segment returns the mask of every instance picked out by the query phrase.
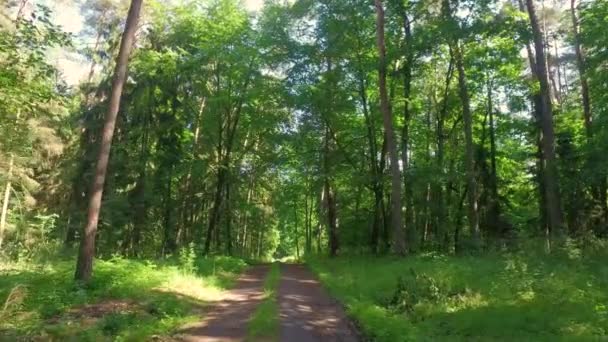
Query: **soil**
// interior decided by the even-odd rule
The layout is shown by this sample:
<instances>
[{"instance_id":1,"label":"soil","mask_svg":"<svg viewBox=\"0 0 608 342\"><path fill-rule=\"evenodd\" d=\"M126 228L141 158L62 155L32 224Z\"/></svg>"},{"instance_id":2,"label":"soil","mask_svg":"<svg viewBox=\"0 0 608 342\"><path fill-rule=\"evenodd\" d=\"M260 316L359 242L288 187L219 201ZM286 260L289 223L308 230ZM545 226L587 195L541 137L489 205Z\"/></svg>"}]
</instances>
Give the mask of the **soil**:
<instances>
[{"instance_id":1,"label":"soil","mask_svg":"<svg viewBox=\"0 0 608 342\"><path fill-rule=\"evenodd\" d=\"M332 299L310 271L304 265L293 265L283 264L281 268L281 280L279 288L280 322L280 341L298 342L335 341L346 342L359 341L359 337L353 325L347 317L341 305Z\"/></svg>"},{"instance_id":2,"label":"soil","mask_svg":"<svg viewBox=\"0 0 608 342\"><path fill-rule=\"evenodd\" d=\"M265 277L269 269L268 265L250 267L238 280L235 287L231 290L226 292L220 301L207 312L206 312L202 321L184 327L175 337L178 341L197 342L221 342L244 341L247 335L247 328L249 319L255 311L257 306L262 302L264 298L263 285Z\"/></svg>"},{"instance_id":3,"label":"soil","mask_svg":"<svg viewBox=\"0 0 608 342\"><path fill-rule=\"evenodd\" d=\"M279 340L285 342L356 342L360 340L357 331L346 315L341 305L332 299L310 271L303 265L282 264L278 295L280 323ZM263 283L270 266L255 266L246 271L238 280L235 288L226 292L225 297L209 311L205 314L205 318L201 321L183 328L175 337L178 341L199 342L227 342L246 341L248 322L254 313L257 307L264 299Z\"/></svg>"}]
</instances>

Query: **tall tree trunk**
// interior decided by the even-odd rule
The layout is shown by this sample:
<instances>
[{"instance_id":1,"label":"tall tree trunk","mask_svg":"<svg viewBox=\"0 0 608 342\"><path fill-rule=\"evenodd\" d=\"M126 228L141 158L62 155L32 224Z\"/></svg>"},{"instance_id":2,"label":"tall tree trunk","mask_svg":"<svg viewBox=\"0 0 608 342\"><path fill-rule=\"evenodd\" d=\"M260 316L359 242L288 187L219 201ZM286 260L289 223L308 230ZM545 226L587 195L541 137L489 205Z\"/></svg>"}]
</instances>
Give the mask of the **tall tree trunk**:
<instances>
[{"instance_id":1,"label":"tall tree trunk","mask_svg":"<svg viewBox=\"0 0 608 342\"><path fill-rule=\"evenodd\" d=\"M376 139L376 130L373 120L369 111L367 91L364 77L364 73L360 70L359 75L359 94L366 125L367 132L366 137L368 141L369 155L369 161L371 177L371 187L374 194L374 206L373 210L374 214L370 238L370 248L373 253L377 253L383 214L382 210L383 196L383 192L380 172L381 174L380 166L377 159L378 149Z\"/></svg>"},{"instance_id":2,"label":"tall tree trunk","mask_svg":"<svg viewBox=\"0 0 608 342\"><path fill-rule=\"evenodd\" d=\"M444 85L441 109L438 111L437 118L437 157L436 159L440 177L438 182L436 182L436 188L437 226L440 233L440 244L446 252L449 248L449 233L446 226L447 220L446 202L444 198L445 174L444 168L445 150L445 136L444 129L448 108L448 99L450 86L454 72L454 57L450 55L450 59Z\"/></svg>"},{"instance_id":3,"label":"tall tree trunk","mask_svg":"<svg viewBox=\"0 0 608 342\"><path fill-rule=\"evenodd\" d=\"M493 83L489 74L487 77L487 99L489 124L490 150L490 176L489 183L490 190L489 209L489 215L488 219L490 227L494 227L491 234L495 234L497 238L502 238L506 236L508 232L503 230L503 228L507 228L501 223L501 213L500 202L498 192L498 185L496 149L496 138L494 114L494 105L492 99L493 94L492 93Z\"/></svg>"},{"instance_id":4,"label":"tall tree trunk","mask_svg":"<svg viewBox=\"0 0 608 342\"><path fill-rule=\"evenodd\" d=\"M411 112L410 108L411 96L412 68L414 62L414 58L412 42L411 23L404 6L401 6L404 33L405 37L406 60L403 69L404 102L403 117L404 121L402 131L402 156L403 178L405 189L404 197L405 203L405 227L407 232L407 238L410 250L414 248L414 244L416 233L413 223L414 210L413 199L413 182L410 175L410 163L409 159L410 143L410 130Z\"/></svg>"},{"instance_id":5,"label":"tall tree trunk","mask_svg":"<svg viewBox=\"0 0 608 342\"><path fill-rule=\"evenodd\" d=\"M379 77L379 88L381 108L386 138L390 161L392 186L391 184L391 213L393 236L393 249L396 254L401 255L405 255L407 250L406 242L402 224L401 185L401 177L399 167L399 159L396 144L396 140L393 125L392 111L389 102L386 85L387 73L387 68L386 51L384 29L385 24L384 20L384 9L382 0L375 0L376 16L376 29L377 47L379 55L379 67L378 71Z\"/></svg>"},{"instance_id":6,"label":"tall tree trunk","mask_svg":"<svg viewBox=\"0 0 608 342\"><path fill-rule=\"evenodd\" d=\"M542 145L542 129L541 125L542 111L542 100L539 92L532 92L531 97L533 108L534 123L538 131L536 136L537 154L538 158L537 163L537 173L536 177L538 185L539 197L539 201L538 205L539 209L539 231L544 234L546 238L546 246L548 251L550 249L549 230L549 226L546 201L545 180L544 174L545 162ZM536 75L536 61L534 53L530 43L526 43L526 49L530 68L533 75ZM523 0L518 0L520 11L525 12L526 8Z\"/></svg>"},{"instance_id":7,"label":"tall tree trunk","mask_svg":"<svg viewBox=\"0 0 608 342\"><path fill-rule=\"evenodd\" d=\"M459 42L457 40L454 45L454 55L458 72L459 92L460 99L462 103L462 107L465 136L465 160L468 206L467 217L468 215L469 228L476 246L480 245L479 218L477 195L476 170L475 166L472 124L473 120L470 105L470 96L469 96L463 57L463 53Z\"/></svg>"},{"instance_id":8,"label":"tall tree trunk","mask_svg":"<svg viewBox=\"0 0 608 342\"><path fill-rule=\"evenodd\" d=\"M204 250L205 255L209 254L210 250L212 239L218 224L220 212L220 208L222 204L222 194L225 184L225 172L222 166L218 172L218 176L212 209L211 210L211 215L209 219L209 224L205 241Z\"/></svg>"},{"instance_id":9,"label":"tall tree trunk","mask_svg":"<svg viewBox=\"0 0 608 342\"><path fill-rule=\"evenodd\" d=\"M580 25L578 15L577 0L571 0L571 14L573 29L573 34L577 65L581 87L581 95L583 107L583 115L584 123L587 139L590 143L593 137L593 122L591 108L591 101L588 80L586 73L586 67L585 56L581 41L580 30ZM599 181L593 190L595 201L599 203L602 213L602 218L604 223L608 222L608 203L606 199L607 184L605 171L599 170Z\"/></svg>"},{"instance_id":10,"label":"tall tree trunk","mask_svg":"<svg viewBox=\"0 0 608 342\"><path fill-rule=\"evenodd\" d=\"M544 178L547 210L550 228L553 234L561 234L563 230L563 216L561 206L561 200L555 152L555 140L553 122L553 114L550 91L544 47L543 37L536 12L534 0L526 0L526 3L532 29L536 59L535 70L537 79L540 84L541 111L542 143L543 154L545 159Z\"/></svg>"},{"instance_id":11,"label":"tall tree trunk","mask_svg":"<svg viewBox=\"0 0 608 342\"><path fill-rule=\"evenodd\" d=\"M296 256L296 260L299 260L300 256L299 245L299 240L298 223L298 219L297 202L294 202L294 216L295 234L295 238Z\"/></svg>"},{"instance_id":12,"label":"tall tree trunk","mask_svg":"<svg viewBox=\"0 0 608 342\"><path fill-rule=\"evenodd\" d=\"M165 203L164 214L164 235L163 252L163 256L174 252L177 246L175 226L173 216L172 184L173 172L173 166L170 166L169 169L167 183L166 182L164 205Z\"/></svg>"},{"instance_id":13,"label":"tall tree trunk","mask_svg":"<svg viewBox=\"0 0 608 342\"><path fill-rule=\"evenodd\" d=\"M226 184L226 209L225 213L226 227L226 250L228 255L232 255L232 223L231 200L231 185L229 180Z\"/></svg>"},{"instance_id":14,"label":"tall tree trunk","mask_svg":"<svg viewBox=\"0 0 608 342\"><path fill-rule=\"evenodd\" d=\"M310 252L309 247L310 242L309 237L309 221L308 204L309 200L307 199L309 198L308 189L305 192L304 197L305 195L304 202L304 210L305 208L304 219L305 239L305 253L309 253Z\"/></svg>"},{"instance_id":15,"label":"tall tree trunk","mask_svg":"<svg viewBox=\"0 0 608 342\"><path fill-rule=\"evenodd\" d=\"M132 0L130 6L124 31L122 36L120 48L113 79L111 95L103 130L100 149L93 182L90 197L87 222L82 236L75 274L75 279L86 283L91 279L95 250L95 241L103 192L116 121L119 109L123 86L126 80L129 56L133 45L141 8L143 0Z\"/></svg>"},{"instance_id":16,"label":"tall tree trunk","mask_svg":"<svg viewBox=\"0 0 608 342\"><path fill-rule=\"evenodd\" d=\"M337 231L337 221L335 197L333 188L331 184L330 175L331 168L330 163L330 157L329 155L330 149L329 145L331 140L329 128L326 124L325 144L323 160L324 182L325 206L327 216L329 248L330 257L336 257L339 246Z\"/></svg>"},{"instance_id":17,"label":"tall tree trunk","mask_svg":"<svg viewBox=\"0 0 608 342\"><path fill-rule=\"evenodd\" d=\"M577 10L577 0L571 0L571 16L573 28L573 34L577 65L581 87L581 94L583 106L583 116L587 137L591 138L593 134L592 129L591 100L590 99L588 81L586 74L585 62L585 58L581 42L580 31L580 25Z\"/></svg>"},{"instance_id":18,"label":"tall tree trunk","mask_svg":"<svg viewBox=\"0 0 608 342\"><path fill-rule=\"evenodd\" d=\"M8 176L5 188L3 200L2 210L0 218L0 248L1 250L4 239L4 234L6 225L6 221L8 213L10 197L11 189L11 180L13 172L14 162L14 156L15 155L11 154L9 163Z\"/></svg>"}]
</instances>

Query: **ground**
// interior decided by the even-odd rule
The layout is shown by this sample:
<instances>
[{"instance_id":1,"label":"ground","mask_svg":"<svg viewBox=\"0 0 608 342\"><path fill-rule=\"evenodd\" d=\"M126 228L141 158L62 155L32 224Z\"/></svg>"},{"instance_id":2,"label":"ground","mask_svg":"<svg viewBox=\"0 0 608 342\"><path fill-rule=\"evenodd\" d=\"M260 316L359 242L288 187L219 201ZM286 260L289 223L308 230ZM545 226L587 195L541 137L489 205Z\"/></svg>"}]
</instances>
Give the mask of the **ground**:
<instances>
[{"instance_id":1,"label":"ground","mask_svg":"<svg viewBox=\"0 0 608 342\"><path fill-rule=\"evenodd\" d=\"M295 342L338 341L358 341L358 335L340 305L331 298L307 268L303 265L283 264L270 266L255 266L247 270L238 280L235 288L225 293L222 300L211 309L202 320L187 326L174 336L177 340L190 342L271 341L277 340ZM263 307L265 298L271 297L264 292L273 291L264 286L264 279L278 279L268 283L278 285L278 293L273 301L278 302L278 324L249 324L257 319L263 320L269 318L274 309L259 311L268 315L256 315L256 308ZM280 273L280 278L275 277Z\"/></svg>"},{"instance_id":2,"label":"ground","mask_svg":"<svg viewBox=\"0 0 608 342\"><path fill-rule=\"evenodd\" d=\"M479 256L447 256L430 253L403 258L350 255L334 258L308 256L306 265L281 263L250 265L235 258L219 258L157 262L128 260L119 258L97 262L93 282L84 288L72 282L73 262L53 262L46 264L2 265L0 276L0 341L38 340L119 341L287 341L292 342L337 341L604 341L608 335L608 267L605 248L583 250L573 247L556 251L550 255L523 251Z\"/></svg>"},{"instance_id":3,"label":"ground","mask_svg":"<svg viewBox=\"0 0 608 342\"><path fill-rule=\"evenodd\" d=\"M605 261L607 250L585 251L572 247L552 254L521 252L479 256L445 256L431 253L404 258L386 257L354 256L334 259L322 258L309 258L308 263L332 295L340 300L368 338L378 342L422 341L608 341L608 265Z\"/></svg>"}]
</instances>

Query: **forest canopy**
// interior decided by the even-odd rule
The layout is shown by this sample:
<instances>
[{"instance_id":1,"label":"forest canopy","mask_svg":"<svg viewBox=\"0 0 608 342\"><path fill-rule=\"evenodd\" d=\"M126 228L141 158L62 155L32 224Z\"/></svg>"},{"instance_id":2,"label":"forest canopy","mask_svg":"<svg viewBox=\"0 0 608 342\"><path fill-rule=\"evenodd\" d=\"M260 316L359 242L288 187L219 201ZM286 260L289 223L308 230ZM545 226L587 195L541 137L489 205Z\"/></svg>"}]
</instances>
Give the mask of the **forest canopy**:
<instances>
[{"instance_id":1,"label":"forest canopy","mask_svg":"<svg viewBox=\"0 0 608 342\"><path fill-rule=\"evenodd\" d=\"M605 139L606 94L605 14L608 9L602 1L536 3L532 1L389 1L375 5L369 1L267 1L259 12L249 12L239 1L145 2L140 15L112 140L95 247L100 256L116 253L143 256L169 255L192 243L203 254L216 253L258 258L316 251L354 251L412 253L423 250L454 252L508 248L528 240L545 240L546 249L556 239L605 236L607 227ZM83 1L80 6L85 27L77 37L66 33L53 22L50 8L27 0L6 4L0 43L3 69L1 86L3 207L1 237L3 254L31 253L61 243L71 247L81 238L118 53L128 4L120 1ZM89 71L78 86L67 86L58 68L44 56L57 47L78 52L87 58Z\"/></svg>"}]
</instances>

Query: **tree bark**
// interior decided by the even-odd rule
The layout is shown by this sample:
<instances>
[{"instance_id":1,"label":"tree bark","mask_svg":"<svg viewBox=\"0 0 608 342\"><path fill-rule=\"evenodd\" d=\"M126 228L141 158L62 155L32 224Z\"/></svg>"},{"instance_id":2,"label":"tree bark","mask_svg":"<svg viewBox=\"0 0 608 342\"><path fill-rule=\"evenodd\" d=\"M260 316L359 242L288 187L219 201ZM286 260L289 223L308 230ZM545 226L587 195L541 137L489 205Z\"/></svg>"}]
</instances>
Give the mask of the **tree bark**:
<instances>
[{"instance_id":1,"label":"tree bark","mask_svg":"<svg viewBox=\"0 0 608 342\"><path fill-rule=\"evenodd\" d=\"M295 234L295 238L296 256L296 260L299 260L300 256L299 245L299 240L298 223L298 219L297 202L294 202L294 216Z\"/></svg>"},{"instance_id":2,"label":"tree bark","mask_svg":"<svg viewBox=\"0 0 608 342\"><path fill-rule=\"evenodd\" d=\"M389 103L386 84L387 74L387 69L386 50L384 32L384 9L382 0L375 0L376 16L376 31L377 47L379 55L379 67L378 71L379 77L379 83L380 103L390 161L392 186L391 184L391 215L393 235L393 251L399 255L405 255L407 250L406 242L402 224L401 185L401 177L399 167L399 159L397 149L391 108Z\"/></svg>"},{"instance_id":3,"label":"tree bark","mask_svg":"<svg viewBox=\"0 0 608 342\"><path fill-rule=\"evenodd\" d=\"M404 195L405 205L405 227L410 250L414 248L414 244L416 233L413 223L413 214L414 210L413 199L413 183L410 174L410 162L409 158L410 144L410 131L411 111L410 109L411 95L412 71L414 60L413 48L412 43L413 39L411 31L411 23L404 6L402 5L402 13L403 27L405 38L406 59L403 69L404 102L403 117L404 121L402 131L402 155L403 181L405 189Z\"/></svg>"},{"instance_id":4,"label":"tree bark","mask_svg":"<svg viewBox=\"0 0 608 342\"><path fill-rule=\"evenodd\" d=\"M10 197L11 189L11 180L13 171L14 163L14 156L15 155L11 154L9 165L7 182L6 182L3 200L2 210L0 218L0 248L1 250L4 239L4 234L6 225L6 221L8 213Z\"/></svg>"},{"instance_id":5,"label":"tree bark","mask_svg":"<svg viewBox=\"0 0 608 342\"><path fill-rule=\"evenodd\" d=\"M581 42L579 20L577 12L577 0L571 0L571 15L573 27L573 34L577 65L581 87L581 94L583 106L584 121L586 133L588 138L591 138L593 134L592 129L591 101L590 99L588 82L585 65L584 54Z\"/></svg>"},{"instance_id":6,"label":"tree bark","mask_svg":"<svg viewBox=\"0 0 608 342\"><path fill-rule=\"evenodd\" d=\"M475 166L473 137L472 124L473 120L470 105L470 96L469 96L462 50L459 42L456 41L454 47L454 54L458 73L459 89L459 94L462 105L465 136L465 155L466 175L467 189L468 209L467 213L470 231L475 244L478 246L480 242L479 219L477 196L476 170Z\"/></svg>"},{"instance_id":7,"label":"tree bark","mask_svg":"<svg viewBox=\"0 0 608 342\"><path fill-rule=\"evenodd\" d=\"M553 113L547 69L542 31L541 31L535 7L534 0L526 0L526 3L532 29L536 57L535 70L535 75L540 85L541 113L541 126L543 135L541 144L545 161L545 165L543 174L545 186L547 211L551 232L554 234L561 234L563 230L563 216L561 206L561 201L555 151L555 140L553 122Z\"/></svg>"},{"instance_id":8,"label":"tree bark","mask_svg":"<svg viewBox=\"0 0 608 342\"><path fill-rule=\"evenodd\" d=\"M445 136L444 129L446 117L448 109L448 99L450 87L454 72L454 59L451 55L444 84L443 95L441 108L438 112L437 117L437 156L436 160L439 173L439 181L435 182L436 186L435 194L436 192L437 226L440 233L440 244L446 252L449 248L449 238L448 229L446 228L447 218L446 203L444 194L445 180L444 162L445 156Z\"/></svg>"},{"instance_id":9,"label":"tree bark","mask_svg":"<svg viewBox=\"0 0 608 342\"><path fill-rule=\"evenodd\" d=\"M123 87L127 77L128 60L133 44L143 0L132 0L122 38L113 79L111 95L103 130L100 149L90 196L87 223L84 230L80 246L75 275L75 279L87 283L91 278L93 267L93 260L95 252L95 241L104 186L107 173L107 169L115 127Z\"/></svg>"},{"instance_id":10,"label":"tree bark","mask_svg":"<svg viewBox=\"0 0 608 342\"><path fill-rule=\"evenodd\" d=\"M366 137L368 142L370 170L371 174L371 187L374 194L374 206L373 210L374 214L369 244L372 253L377 253L383 214L382 210L383 196L383 191L382 187L380 166L377 159L378 149L376 139L376 130L373 120L369 111L367 91L364 76L364 74L360 69L359 74L359 95L361 103L367 131Z\"/></svg>"},{"instance_id":11,"label":"tree bark","mask_svg":"<svg viewBox=\"0 0 608 342\"><path fill-rule=\"evenodd\" d=\"M324 183L325 204L326 214L327 214L329 251L331 257L336 257L339 246L337 231L337 221L335 197L329 174L331 170L329 153L330 151L330 134L328 126L326 124L325 145L323 159L323 171L324 175L323 179Z\"/></svg>"}]
</instances>

